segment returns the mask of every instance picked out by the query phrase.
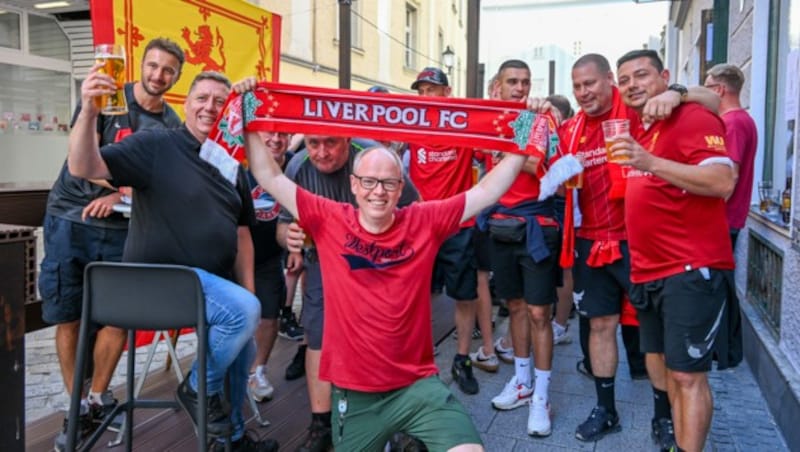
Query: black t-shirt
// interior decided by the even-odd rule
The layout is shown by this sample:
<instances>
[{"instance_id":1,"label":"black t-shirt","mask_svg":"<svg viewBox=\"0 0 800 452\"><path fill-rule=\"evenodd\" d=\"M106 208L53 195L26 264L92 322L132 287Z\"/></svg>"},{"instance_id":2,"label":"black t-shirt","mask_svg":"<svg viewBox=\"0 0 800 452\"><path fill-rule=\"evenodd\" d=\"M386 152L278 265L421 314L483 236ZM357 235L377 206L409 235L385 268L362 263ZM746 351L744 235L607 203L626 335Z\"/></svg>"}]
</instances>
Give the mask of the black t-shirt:
<instances>
[{"instance_id":1,"label":"black t-shirt","mask_svg":"<svg viewBox=\"0 0 800 452\"><path fill-rule=\"evenodd\" d=\"M251 229L251 233L254 244L255 256L255 264L257 265L265 262L272 258L279 256L283 253L283 249L278 243L276 239L276 233L280 206L274 198L260 186L253 176L248 170L247 174L251 193L255 210L255 222ZM285 170L288 164L295 154L291 152L286 152L284 163L281 169Z\"/></svg>"},{"instance_id":2,"label":"black t-shirt","mask_svg":"<svg viewBox=\"0 0 800 452\"><path fill-rule=\"evenodd\" d=\"M92 226L108 228L123 229L128 228L128 220L120 214L114 214L105 218L88 217L85 222L81 218L82 211L92 200L110 194L110 190L92 183L87 180L70 175L65 161L59 174L48 196L47 213L60 218L75 222L82 222ZM124 86L129 113L125 115L99 115L97 123L97 132L100 136L100 146L115 142L118 134L121 130L128 129L134 131L155 128L176 128L181 126L181 119L169 105L164 103L162 112L154 113L147 111L137 103L133 94L134 83L129 83ZM72 121L73 125L81 109L80 103L76 108Z\"/></svg>"},{"instance_id":3,"label":"black t-shirt","mask_svg":"<svg viewBox=\"0 0 800 452\"><path fill-rule=\"evenodd\" d=\"M253 206L245 173L241 166L236 186L227 181L214 166L199 157L200 144L185 126L178 129L143 131L130 136L123 141L103 147L101 153L112 176L111 182L117 186L132 186L134 190L131 223L122 261L177 264L200 268L226 278L231 277L237 251L237 226L251 226L253 221Z\"/></svg>"}]
</instances>

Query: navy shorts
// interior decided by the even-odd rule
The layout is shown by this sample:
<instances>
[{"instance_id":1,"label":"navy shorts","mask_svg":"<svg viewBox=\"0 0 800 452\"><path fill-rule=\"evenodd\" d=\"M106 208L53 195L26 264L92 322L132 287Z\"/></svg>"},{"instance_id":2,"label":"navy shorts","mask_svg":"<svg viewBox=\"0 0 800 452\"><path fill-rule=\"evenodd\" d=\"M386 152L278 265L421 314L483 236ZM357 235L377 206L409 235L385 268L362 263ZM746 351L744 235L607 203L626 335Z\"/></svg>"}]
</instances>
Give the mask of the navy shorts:
<instances>
[{"instance_id":1,"label":"navy shorts","mask_svg":"<svg viewBox=\"0 0 800 452\"><path fill-rule=\"evenodd\" d=\"M530 305L549 305L557 301L556 288L561 285L562 276L559 261L561 237L561 232L559 228L554 226L542 226L546 246L550 251L550 256L538 263L534 262L528 251L525 241L521 243L509 243L491 239L491 253L493 277L496 285L496 297L508 300L523 298Z\"/></svg>"},{"instance_id":2,"label":"navy shorts","mask_svg":"<svg viewBox=\"0 0 800 452\"><path fill-rule=\"evenodd\" d=\"M466 227L451 235L441 246L436 257L434 275L439 271L443 280L447 295L458 301L468 301L477 299L477 272L472 234L474 228Z\"/></svg>"},{"instance_id":3,"label":"navy shorts","mask_svg":"<svg viewBox=\"0 0 800 452\"><path fill-rule=\"evenodd\" d=\"M621 314L623 298L630 288L630 255L626 241L620 242L621 259L601 267L589 267L586 262L594 241L581 238L576 238L575 250L577 254L573 268L574 284L574 301L577 309L580 314L589 318L593 318Z\"/></svg>"},{"instance_id":4,"label":"navy shorts","mask_svg":"<svg viewBox=\"0 0 800 452\"><path fill-rule=\"evenodd\" d=\"M476 266L479 271L491 271L491 240L488 231L481 231L476 226L473 231L473 243L476 261Z\"/></svg>"},{"instance_id":5,"label":"navy shorts","mask_svg":"<svg viewBox=\"0 0 800 452\"><path fill-rule=\"evenodd\" d=\"M82 304L83 278L85 266L94 261L121 261L128 229L101 228L46 215L44 219L44 257L42 261L38 283L39 291L42 298L42 318L44 322L52 324L66 323L80 320Z\"/></svg>"},{"instance_id":6,"label":"navy shorts","mask_svg":"<svg viewBox=\"0 0 800 452\"><path fill-rule=\"evenodd\" d=\"M716 342L728 340L718 336L719 330L727 306L729 289L725 273L730 271L702 268L641 284L633 284L631 288L631 302L637 309L640 326L640 350L645 353L664 353L666 367L672 370L687 372L710 372Z\"/></svg>"},{"instance_id":7,"label":"navy shorts","mask_svg":"<svg viewBox=\"0 0 800 452\"><path fill-rule=\"evenodd\" d=\"M303 297L303 303L301 315L301 321L308 343L308 348L316 351L321 350L323 333L324 304L321 271L321 267L318 260L309 261L307 258L305 261L305 271Z\"/></svg>"},{"instance_id":8,"label":"navy shorts","mask_svg":"<svg viewBox=\"0 0 800 452\"><path fill-rule=\"evenodd\" d=\"M277 255L255 266L255 293L261 304L261 318L268 319L276 319L280 309L284 302L286 297L286 287L283 269L283 261L281 255Z\"/></svg>"}]
</instances>

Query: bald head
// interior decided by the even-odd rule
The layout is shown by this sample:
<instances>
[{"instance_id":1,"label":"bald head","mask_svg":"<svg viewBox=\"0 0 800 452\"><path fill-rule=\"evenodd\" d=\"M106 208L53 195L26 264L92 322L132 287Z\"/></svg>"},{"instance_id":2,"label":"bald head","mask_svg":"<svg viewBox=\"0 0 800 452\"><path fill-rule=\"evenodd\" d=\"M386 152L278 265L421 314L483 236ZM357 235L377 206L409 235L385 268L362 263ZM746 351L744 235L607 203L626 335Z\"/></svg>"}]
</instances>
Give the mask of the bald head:
<instances>
[{"instance_id":1,"label":"bald head","mask_svg":"<svg viewBox=\"0 0 800 452\"><path fill-rule=\"evenodd\" d=\"M402 162L396 153L382 146L374 146L363 150L357 154L354 160L353 169L353 174L361 174L360 170L362 166L371 166L377 164L381 166L388 165L393 166L396 171L396 177L401 178L403 173Z\"/></svg>"}]
</instances>

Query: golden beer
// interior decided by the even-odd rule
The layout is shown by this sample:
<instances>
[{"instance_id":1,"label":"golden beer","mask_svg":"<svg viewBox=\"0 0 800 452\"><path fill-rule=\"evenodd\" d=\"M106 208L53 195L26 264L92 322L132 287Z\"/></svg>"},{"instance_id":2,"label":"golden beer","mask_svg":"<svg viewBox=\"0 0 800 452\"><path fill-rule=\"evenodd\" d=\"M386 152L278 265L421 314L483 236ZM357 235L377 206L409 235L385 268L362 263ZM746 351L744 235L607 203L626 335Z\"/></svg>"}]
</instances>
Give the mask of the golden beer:
<instances>
[{"instance_id":1,"label":"golden beer","mask_svg":"<svg viewBox=\"0 0 800 452\"><path fill-rule=\"evenodd\" d=\"M628 157L612 157L611 147L622 138L629 136L630 128L630 121L627 119L611 119L601 122L607 154L607 161L617 163L627 161Z\"/></svg>"},{"instance_id":2,"label":"golden beer","mask_svg":"<svg viewBox=\"0 0 800 452\"><path fill-rule=\"evenodd\" d=\"M582 189L583 185L583 172L581 172L569 178L565 183L565 188L570 189Z\"/></svg>"},{"instance_id":3,"label":"golden beer","mask_svg":"<svg viewBox=\"0 0 800 452\"><path fill-rule=\"evenodd\" d=\"M114 83L116 87L116 92L110 95L103 95L95 97L95 103L101 114L108 115L116 115L127 114L128 111L124 92L125 76L125 57L124 50L120 45L106 44L96 46L95 57L96 63L104 65L99 72L109 75L114 79Z\"/></svg>"},{"instance_id":4,"label":"golden beer","mask_svg":"<svg viewBox=\"0 0 800 452\"><path fill-rule=\"evenodd\" d=\"M612 152L611 148L618 140L605 140L605 146L607 153L607 161L617 163L624 162L628 160L628 158L624 156L616 156L612 157Z\"/></svg>"}]
</instances>

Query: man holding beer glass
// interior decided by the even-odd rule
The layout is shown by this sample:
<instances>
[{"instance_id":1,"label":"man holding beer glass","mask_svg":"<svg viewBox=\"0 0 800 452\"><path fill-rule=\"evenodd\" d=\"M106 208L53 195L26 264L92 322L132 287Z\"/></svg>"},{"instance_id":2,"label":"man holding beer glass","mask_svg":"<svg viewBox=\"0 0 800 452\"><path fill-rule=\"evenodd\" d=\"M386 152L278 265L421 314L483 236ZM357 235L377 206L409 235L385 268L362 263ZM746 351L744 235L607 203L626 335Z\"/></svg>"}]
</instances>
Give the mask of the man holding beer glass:
<instances>
[{"instance_id":1,"label":"man holding beer glass","mask_svg":"<svg viewBox=\"0 0 800 452\"><path fill-rule=\"evenodd\" d=\"M44 244L45 254L40 270L39 287L43 300L43 321L56 325L56 346L65 387L68 394L73 390L72 386L82 297L84 266L93 260L117 261L121 259L129 221L111 209L121 200L122 192L104 180L86 180L70 175L66 161L49 195L44 223ZM153 128L172 128L180 126L181 120L162 97L178 81L185 56L178 44L159 37L149 42L142 58L140 82L124 84L124 57L107 45L98 46L97 61L93 70L121 74L115 77L117 89L115 93L97 97L94 105L112 106L96 123L96 133L100 146L118 141L137 130ZM97 331L91 386L86 405L81 408L81 436L88 436L116 403L107 387L124 346L125 332L116 328L104 327ZM55 439L55 450L63 450L66 440L66 421L63 430ZM73 125L81 113L80 104L73 115Z\"/></svg>"},{"instance_id":2,"label":"man holding beer glass","mask_svg":"<svg viewBox=\"0 0 800 452\"><path fill-rule=\"evenodd\" d=\"M626 160L621 164L630 166L625 199L625 221L628 233L631 259L631 301L637 309L641 327L641 341L650 378L665 384L671 401L677 450L702 451L710 425L713 408L707 373L711 368L712 357L718 361L718 370L737 365L742 360L738 305L733 282L734 262L728 234L725 200L734 189L733 165L726 152L724 124L720 118L697 104L688 103L678 106L667 119L652 122L649 128L634 139L629 137L618 140L611 149L613 156ZM624 55L617 63L620 94L626 104L641 114L648 99L668 90L669 71L664 69L658 54L651 50L635 50Z\"/></svg>"}]
</instances>

